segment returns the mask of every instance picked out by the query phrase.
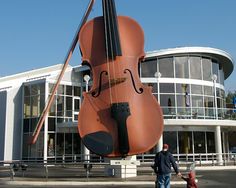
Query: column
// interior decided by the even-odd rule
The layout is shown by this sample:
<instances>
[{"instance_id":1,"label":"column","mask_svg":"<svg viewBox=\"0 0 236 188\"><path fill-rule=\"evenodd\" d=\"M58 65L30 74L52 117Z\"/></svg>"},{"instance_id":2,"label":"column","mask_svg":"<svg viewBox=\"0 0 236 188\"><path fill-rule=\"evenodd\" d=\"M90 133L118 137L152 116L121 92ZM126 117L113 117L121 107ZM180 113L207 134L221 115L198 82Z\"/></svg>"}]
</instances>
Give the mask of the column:
<instances>
[{"instance_id":1,"label":"column","mask_svg":"<svg viewBox=\"0 0 236 188\"><path fill-rule=\"evenodd\" d=\"M44 150L43 154L44 162L46 162L48 157L48 115L47 113L44 123ZM50 83L46 82L45 87L45 97L46 95L45 100L45 104L47 104L47 96L49 96L49 84Z\"/></svg>"},{"instance_id":2,"label":"column","mask_svg":"<svg viewBox=\"0 0 236 188\"><path fill-rule=\"evenodd\" d=\"M215 135L215 143L217 158L217 162L220 166L221 165L223 164L222 151L222 147L221 134L221 130L220 126L216 126Z\"/></svg>"},{"instance_id":3,"label":"column","mask_svg":"<svg viewBox=\"0 0 236 188\"><path fill-rule=\"evenodd\" d=\"M161 151L163 146L163 136L162 134L158 142L156 150L157 150L157 152Z\"/></svg>"},{"instance_id":4,"label":"column","mask_svg":"<svg viewBox=\"0 0 236 188\"><path fill-rule=\"evenodd\" d=\"M157 78L157 83L158 97L158 102L160 105L160 83L161 73L160 72L156 72L154 76ZM161 136L156 147L156 151L158 152L162 150L163 144L163 135L161 135Z\"/></svg>"}]
</instances>

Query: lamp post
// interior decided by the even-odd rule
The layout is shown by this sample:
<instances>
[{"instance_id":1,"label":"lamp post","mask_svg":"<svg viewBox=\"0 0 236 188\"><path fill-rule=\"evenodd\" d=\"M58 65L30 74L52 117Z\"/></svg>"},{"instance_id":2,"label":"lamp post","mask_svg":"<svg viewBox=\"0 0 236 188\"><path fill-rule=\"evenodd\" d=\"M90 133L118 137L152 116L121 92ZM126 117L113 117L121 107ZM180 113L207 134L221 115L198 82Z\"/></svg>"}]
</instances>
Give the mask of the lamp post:
<instances>
[{"instance_id":1,"label":"lamp post","mask_svg":"<svg viewBox=\"0 0 236 188\"><path fill-rule=\"evenodd\" d=\"M160 72L156 72L154 76L157 78L157 82L158 96L158 101L160 104L160 85L159 81L160 83L161 73Z\"/></svg>"},{"instance_id":2,"label":"lamp post","mask_svg":"<svg viewBox=\"0 0 236 188\"><path fill-rule=\"evenodd\" d=\"M215 143L217 156L217 160L219 164L220 165L224 164L223 163L222 148L221 133L221 128L218 124L216 127L215 134ZM217 76L218 75L214 74L212 76L214 91L214 95L215 111L215 116L217 122L218 119L218 110L217 103L216 86Z\"/></svg>"},{"instance_id":3,"label":"lamp post","mask_svg":"<svg viewBox=\"0 0 236 188\"><path fill-rule=\"evenodd\" d=\"M213 74L212 77L214 89L214 96L215 110L215 117L217 121L218 119L218 113L217 100L216 89L216 85L217 75L215 74Z\"/></svg>"},{"instance_id":4,"label":"lamp post","mask_svg":"<svg viewBox=\"0 0 236 188\"><path fill-rule=\"evenodd\" d=\"M90 159L90 152L85 145L83 145L84 157L84 161L87 163L89 163ZM86 90L84 91L88 92L88 89L90 77L89 75L84 75L84 77L83 78L86 83L86 89L85 87Z\"/></svg>"},{"instance_id":5,"label":"lamp post","mask_svg":"<svg viewBox=\"0 0 236 188\"><path fill-rule=\"evenodd\" d=\"M155 76L156 79L157 77L157 83L158 97L158 102L160 105L160 83L161 73L160 72L156 72L154 76ZM163 142L163 136L162 134L158 142L157 146L156 150L157 148L157 152L158 152L162 150Z\"/></svg>"}]
</instances>

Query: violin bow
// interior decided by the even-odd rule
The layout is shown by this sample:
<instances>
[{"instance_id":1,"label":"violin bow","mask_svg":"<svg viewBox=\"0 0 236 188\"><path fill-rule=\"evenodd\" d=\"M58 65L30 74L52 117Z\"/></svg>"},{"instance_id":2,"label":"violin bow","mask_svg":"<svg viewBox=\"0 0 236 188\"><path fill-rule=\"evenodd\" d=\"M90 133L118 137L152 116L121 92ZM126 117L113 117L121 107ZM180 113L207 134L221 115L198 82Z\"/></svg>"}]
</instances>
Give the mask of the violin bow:
<instances>
[{"instance_id":1,"label":"violin bow","mask_svg":"<svg viewBox=\"0 0 236 188\"><path fill-rule=\"evenodd\" d=\"M53 88L51 95L46 103L46 105L42 113L35 129L32 135L32 136L29 137L28 143L31 144L35 144L38 138L39 134L41 130L47 114L48 114L50 108L54 99L55 95L56 92L60 83L71 58L72 55L77 44L80 32L83 26L86 22L94 4L95 0L90 0L85 13L84 14L79 26L77 30L74 38L70 48L64 61L64 62L63 66L59 75L56 83Z\"/></svg>"}]
</instances>

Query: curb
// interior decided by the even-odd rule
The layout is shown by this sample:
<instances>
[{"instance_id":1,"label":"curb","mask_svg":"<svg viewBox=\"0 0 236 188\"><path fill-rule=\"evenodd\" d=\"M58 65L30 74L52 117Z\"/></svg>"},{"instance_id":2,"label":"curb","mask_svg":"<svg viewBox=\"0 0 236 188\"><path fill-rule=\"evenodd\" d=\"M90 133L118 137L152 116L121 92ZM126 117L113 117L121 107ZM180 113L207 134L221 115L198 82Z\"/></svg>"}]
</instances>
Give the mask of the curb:
<instances>
[{"instance_id":1,"label":"curb","mask_svg":"<svg viewBox=\"0 0 236 188\"><path fill-rule=\"evenodd\" d=\"M80 186L91 185L101 185L99 186L106 185L155 185L155 182L145 181L131 181L109 182L84 182L66 181L44 181L46 182L40 181L6 181L5 184L8 185L13 185L30 186L58 186L56 185L65 186L77 186L82 185ZM182 181L171 181L171 185L177 185L186 184L186 182Z\"/></svg>"}]
</instances>

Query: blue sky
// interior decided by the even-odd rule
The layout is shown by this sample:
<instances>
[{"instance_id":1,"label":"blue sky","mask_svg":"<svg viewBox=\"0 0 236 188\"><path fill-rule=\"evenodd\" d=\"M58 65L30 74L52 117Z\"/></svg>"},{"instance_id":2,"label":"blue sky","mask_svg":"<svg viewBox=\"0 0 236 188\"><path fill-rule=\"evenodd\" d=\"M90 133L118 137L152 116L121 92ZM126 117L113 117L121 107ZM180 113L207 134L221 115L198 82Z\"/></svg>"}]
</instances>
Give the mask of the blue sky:
<instances>
[{"instance_id":1,"label":"blue sky","mask_svg":"<svg viewBox=\"0 0 236 188\"><path fill-rule=\"evenodd\" d=\"M53 65L63 62L89 0L0 0L0 76L5 76L25 71ZM219 48L231 54L234 60L236 60L236 0L144 0L116 0L117 10L117 14L130 16L139 22L145 33L145 50L148 51L174 47L191 46L199 46ZM236 91L236 71L235 69L230 78L226 80L226 90ZM92 18L102 14L101 0L97 0L90 16ZM70 64L74 66L80 64L80 53L77 47L75 51Z\"/></svg>"}]
</instances>

